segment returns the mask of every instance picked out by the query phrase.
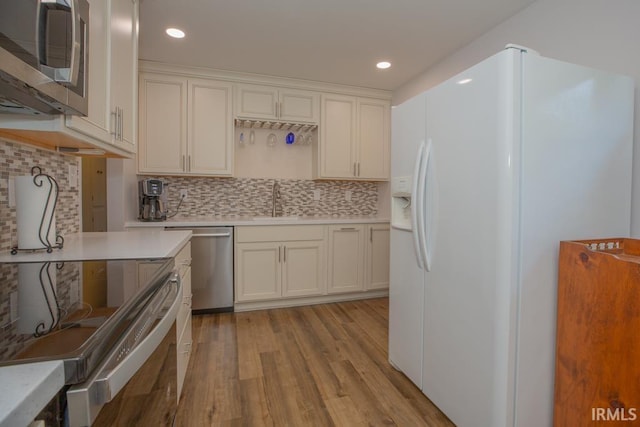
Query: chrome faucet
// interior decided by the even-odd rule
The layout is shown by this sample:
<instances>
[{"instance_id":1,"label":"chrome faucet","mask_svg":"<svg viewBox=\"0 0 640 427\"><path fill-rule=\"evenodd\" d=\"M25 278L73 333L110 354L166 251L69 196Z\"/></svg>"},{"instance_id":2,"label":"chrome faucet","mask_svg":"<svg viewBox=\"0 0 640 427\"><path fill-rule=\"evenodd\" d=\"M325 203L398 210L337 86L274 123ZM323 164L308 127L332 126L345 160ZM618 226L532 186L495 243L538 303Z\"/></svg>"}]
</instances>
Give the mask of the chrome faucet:
<instances>
[{"instance_id":1,"label":"chrome faucet","mask_svg":"<svg viewBox=\"0 0 640 427\"><path fill-rule=\"evenodd\" d=\"M279 201L281 205L281 200L280 186L278 182L274 182L274 184L272 190L272 217L274 217L278 216L278 211L277 206ZM280 207L280 211L282 210L282 206L281 206Z\"/></svg>"}]
</instances>

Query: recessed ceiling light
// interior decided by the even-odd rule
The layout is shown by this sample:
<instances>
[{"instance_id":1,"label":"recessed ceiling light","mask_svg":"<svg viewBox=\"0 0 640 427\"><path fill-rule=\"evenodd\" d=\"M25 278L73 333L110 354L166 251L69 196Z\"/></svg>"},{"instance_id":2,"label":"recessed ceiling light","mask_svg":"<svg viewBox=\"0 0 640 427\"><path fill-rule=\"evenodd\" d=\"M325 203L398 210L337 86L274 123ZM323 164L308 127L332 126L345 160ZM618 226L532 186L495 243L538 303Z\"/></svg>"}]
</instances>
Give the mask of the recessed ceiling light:
<instances>
[{"instance_id":1,"label":"recessed ceiling light","mask_svg":"<svg viewBox=\"0 0 640 427\"><path fill-rule=\"evenodd\" d=\"M181 30L176 28L167 28L166 31L166 33L170 36L174 38L183 38L185 37L185 33Z\"/></svg>"},{"instance_id":2,"label":"recessed ceiling light","mask_svg":"<svg viewBox=\"0 0 640 427\"><path fill-rule=\"evenodd\" d=\"M377 63L376 66L379 69L386 69L390 67L391 65L391 63L386 61L382 61Z\"/></svg>"},{"instance_id":3,"label":"recessed ceiling light","mask_svg":"<svg viewBox=\"0 0 640 427\"><path fill-rule=\"evenodd\" d=\"M457 83L462 85L465 84L466 84L472 81L472 79L470 78L464 78L466 79L459 80Z\"/></svg>"}]
</instances>

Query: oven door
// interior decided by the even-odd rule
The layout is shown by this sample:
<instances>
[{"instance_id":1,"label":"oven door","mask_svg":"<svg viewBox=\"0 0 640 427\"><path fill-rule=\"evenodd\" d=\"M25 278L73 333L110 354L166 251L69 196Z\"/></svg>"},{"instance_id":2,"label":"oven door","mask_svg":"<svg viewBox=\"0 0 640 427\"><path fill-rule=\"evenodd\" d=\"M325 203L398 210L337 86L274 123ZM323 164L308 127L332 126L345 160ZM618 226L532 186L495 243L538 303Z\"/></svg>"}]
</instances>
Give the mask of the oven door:
<instances>
[{"instance_id":1,"label":"oven door","mask_svg":"<svg viewBox=\"0 0 640 427\"><path fill-rule=\"evenodd\" d=\"M128 425L171 426L175 415L177 402L176 345L175 319L181 302L182 290L179 274L175 273L154 296L134 323L123 334L122 338L96 371L86 382L71 387L67 392L67 404L70 427L81 427L95 425Z\"/></svg>"}]
</instances>

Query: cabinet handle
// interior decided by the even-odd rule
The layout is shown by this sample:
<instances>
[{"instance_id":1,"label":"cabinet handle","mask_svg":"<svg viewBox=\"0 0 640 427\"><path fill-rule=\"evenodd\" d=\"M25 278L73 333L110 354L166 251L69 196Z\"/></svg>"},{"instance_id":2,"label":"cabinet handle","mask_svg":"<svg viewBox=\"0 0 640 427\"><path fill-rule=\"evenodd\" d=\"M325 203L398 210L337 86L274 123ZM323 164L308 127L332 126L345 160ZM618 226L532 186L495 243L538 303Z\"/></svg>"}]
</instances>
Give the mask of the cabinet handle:
<instances>
[{"instance_id":1,"label":"cabinet handle","mask_svg":"<svg viewBox=\"0 0 640 427\"><path fill-rule=\"evenodd\" d=\"M357 165L357 175L359 178L360 174L360 162L358 162Z\"/></svg>"},{"instance_id":2,"label":"cabinet handle","mask_svg":"<svg viewBox=\"0 0 640 427\"><path fill-rule=\"evenodd\" d=\"M281 246L279 246L278 251L279 255L278 256L278 262L281 263Z\"/></svg>"},{"instance_id":3,"label":"cabinet handle","mask_svg":"<svg viewBox=\"0 0 640 427\"><path fill-rule=\"evenodd\" d=\"M371 226L370 231L370 242L373 242L373 229Z\"/></svg>"},{"instance_id":4,"label":"cabinet handle","mask_svg":"<svg viewBox=\"0 0 640 427\"><path fill-rule=\"evenodd\" d=\"M186 157L184 154L182 157L182 168L184 172L188 171L186 169Z\"/></svg>"},{"instance_id":5,"label":"cabinet handle","mask_svg":"<svg viewBox=\"0 0 640 427\"><path fill-rule=\"evenodd\" d=\"M124 114L123 113L124 111L121 107L120 109L120 141L123 141L124 137L123 139L124 118Z\"/></svg>"},{"instance_id":6,"label":"cabinet handle","mask_svg":"<svg viewBox=\"0 0 640 427\"><path fill-rule=\"evenodd\" d=\"M192 156L188 155L188 164L187 162L188 168L189 173L191 170L191 157Z\"/></svg>"},{"instance_id":7,"label":"cabinet handle","mask_svg":"<svg viewBox=\"0 0 640 427\"><path fill-rule=\"evenodd\" d=\"M113 116L113 130L110 134L116 139L118 139L118 109L117 106L113 112L111 112L111 116Z\"/></svg>"},{"instance_id":8,"label":"cabinet handle","mask_svg":"<svg viewBox=\"0 0 640 427\"><path fill-rule=\"evenodd\" d=\"M353 168L353 175L356 176L357 176L356 171L356 164L354 161Z\"/></svg>"},{"instance_id":9,"label":"cabinet handle","mask_svg":"<svg viewBox=\"0 0 640 427\"><path fill-rule=\"evenodd\" d=\"M286 263L286 261L287 249L285 245L283 249L284 255L284 263Z\"/></svg>"},{"instance_id":10,"label":"cabinet handle","mask_svg":"<svg viewBox=\"0 0 640 427\"><path fill-rule=\"evenodd\" d=\"M340 230L343 231L355 231L356 229L356 227L341 227Z\"/></svg>"}]
</instances>

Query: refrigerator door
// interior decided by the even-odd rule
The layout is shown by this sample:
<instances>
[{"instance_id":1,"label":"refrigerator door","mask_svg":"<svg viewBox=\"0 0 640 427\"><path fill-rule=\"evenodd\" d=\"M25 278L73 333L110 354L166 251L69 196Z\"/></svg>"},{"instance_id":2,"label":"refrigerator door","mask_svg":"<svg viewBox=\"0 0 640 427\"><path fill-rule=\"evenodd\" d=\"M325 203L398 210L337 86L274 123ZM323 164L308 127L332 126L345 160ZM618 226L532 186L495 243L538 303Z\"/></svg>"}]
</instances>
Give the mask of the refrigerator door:
<instances>
[{"instance_id":1,"label":"refrigerator door","mask_svg":"<svg viewBox=\"0 0 640 427\"><path fill-rule=\"evenodd\" d=\"M414 230L404 230L392 228L390 232L390 279L389 302L389 359L391 364L401 371L420 388L422 387L422 358L424 279L424 273L418 262L419 255L414 251ZM421 94L392 109L392 144L391 169L392 177L401 176L409 176L413 173L421 142L425 141L425 95Z\"/></svg>"},{"instance_id":2,"label":"refrigerator door","mask_svg":"<svg viewBox=\"0 0 640 427\"><path fill-rule=\"evenodd\" d=\"M509 356L514 343L510 336L513 296L509 287L511 266L510 250L513 239L513 156L511 143L513 139L514 69L517 64L515 51L505 51L486 60L454 78L427 92L427 140L431 142L431 159L437 167L435 188L430 190L437 194L437 204L425 194L425 211L432 211L426 217L427 235L435 236L430 253L430 270L425 275L423 392L459 427L474 426L504 426L510 408L507 404Z\"/></svg>"},{"instance_id":3,"label":"refrigerator door","mask_svg":"<svg viewBox=\"0 0 640 427\"><path fill-rule=\"evenodd\" d=\"M516 403L516 426L521 427L552 425L557 281L559 241L610 236L625 237L630 235L631 188L634 85L631 79L543 57L523 55L522 184L521 230L522 228Z\"/></svg>"}]
</instances>

